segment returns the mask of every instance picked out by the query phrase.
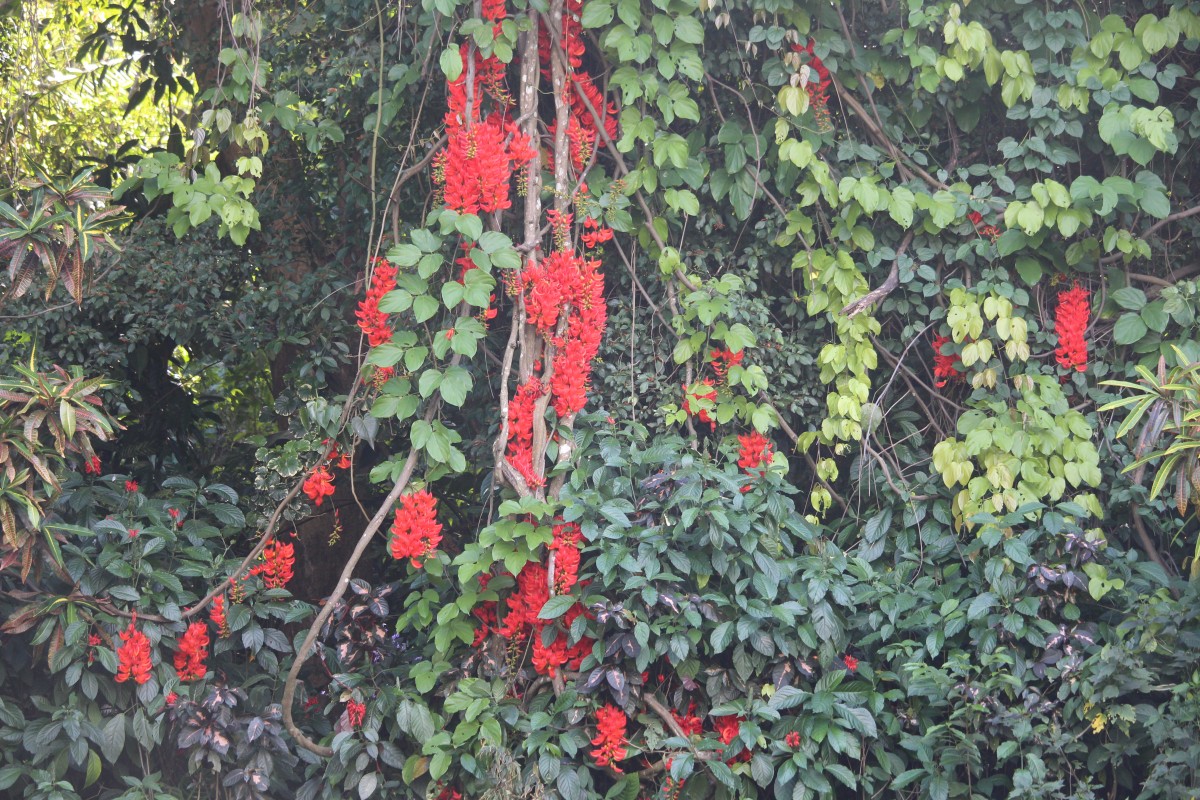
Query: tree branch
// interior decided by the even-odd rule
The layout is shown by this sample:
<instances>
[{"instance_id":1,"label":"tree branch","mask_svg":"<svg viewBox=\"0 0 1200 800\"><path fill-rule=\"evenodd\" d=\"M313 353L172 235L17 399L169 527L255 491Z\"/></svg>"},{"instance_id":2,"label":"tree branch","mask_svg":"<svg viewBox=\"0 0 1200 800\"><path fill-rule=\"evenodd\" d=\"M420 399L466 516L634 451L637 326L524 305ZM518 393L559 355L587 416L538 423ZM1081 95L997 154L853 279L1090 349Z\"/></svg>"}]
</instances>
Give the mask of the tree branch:
<instances>
[{"instance_id":1,"label":"tree branch","mask_svg":"<svg viewBox=\"0 0 1200 800\"><path fill-rule=\"evenodd\" d=\"M914 238L915 232L910 230L905 236L897 251L888 275L883 284L861 298L846 305L840 312L845 317L853 317L862 312L871 305L882 300L897 288L899 280L899 261Z\"/></svg>"}]
</instances>

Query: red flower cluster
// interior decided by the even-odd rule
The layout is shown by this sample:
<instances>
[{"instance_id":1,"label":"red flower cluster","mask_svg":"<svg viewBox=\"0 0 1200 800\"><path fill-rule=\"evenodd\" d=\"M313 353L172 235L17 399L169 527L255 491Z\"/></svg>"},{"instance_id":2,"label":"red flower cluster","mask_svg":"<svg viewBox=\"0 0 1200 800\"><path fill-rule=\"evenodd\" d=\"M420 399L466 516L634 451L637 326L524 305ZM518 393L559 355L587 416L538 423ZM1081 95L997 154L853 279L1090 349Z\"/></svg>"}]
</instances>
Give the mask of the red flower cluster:
<instances>
[{"instance_id":1,"label":"red flower cluster","mask_svg":"<svg viewBox=\"0 0 1200 800\"><path fill-rule=\"evenodd\" d=\"M843 663L847 671L851 672L855 672L859 664L859 660L849 654L843 655Z\"/></svg>"},{"instance_id":2,"label":"red flower cluster","mask_svg":"<svg viewBox=\"0 0 1200 800\"><path fill-rule=\"evenodd\" d=\"M745 354L744 350L735 353L727 349L714 349L710 351L709 360L717 380L723 383L726 381L729 368L741 364Z\"/></svg>"},{"instance_id":3,"label":"red flower cluster","mask_svg":"<svg viewBox=\"0 0 1200 800\"><path fill-rule=\"evenodd\" d=\"M442 525L436 522L436 498L427 490L422 489L402 497L391 528L390 552L393 558L400 559L409 558L414 568L422 567L421 560L428 559L441 541Z\"/></svg>"},{"instance_id":4,"label":"red flower cluster","mask_svg":"<svg viewBox=\"0 0 1200 800\"><path fill-rule=\"evenodd\" d=\"M230 633L225 610L225 598L224 594L215 596L210 611L210 620L216 626L219 636L224 637Z\"/></svg>"},{"instance_id":5,"label":"red flower cluster","mask_svg":"<svg viewBox=\"0 0 1200 800\"><path fill-rule=\"evenodd\" d=\"M971 211L967 216L979 234L988 238L995 242L1001 234L1000 230L997 226L989 224L984 226L983 221L983 217L981 213L976 211Z\"/></svg>"},{"instance_id":6,"label":"red flower cluster","mask_svg":"<svg viewBox=\"0 0 1200 800\"><path fill-rule=\"evenodd\" d=\"M324 498L333 494L335 490L333 484L333 476L325 465L317 467L308 477L303 484L303 491L318 507L322 505Z\"/></svg>"},{"instance_id":7,"label":"red flower cluster","mask_svg":"<svg viewBox=\"0 0 1200 800\"><path fill-rule=\"evenodd\" d=\"M448 110L445 118L448 144L434 159L434 180L442 186L445 207L464 213L494 212L511 207L510 184L514 168L535 158L537 154L529 139L513 122L508 112L512 102L504 86L505 65L494 56L486 58L464 41L459 48L463 66L462 74L448 86ZM481 111L484 91L493 98L499 109L485 117ZM507 15L502 3L491 0L487 11L497 21Z\"/></svg>"},{"instance_id":8,"label":"red flower cluster","mask_svg":"<svg viewBox=\"0 0 1200 800\"><path fill-rule=\"evenodd\" d=\"M497 630L505 638L521 638L531 632L540 628L544 621L538 619L538 614L549 598L548 574L545 567L535 562L531 562L524 565L517 577L517 588L515 593L508 598L508 608L502 624Z\"/></svg>"},{"instance_id":9,"label":"red flower cluster","mask_svg":"<svg viewBox=\"0 0 1200 800\"><path fill-rule=\"evenodd\" d=\"M207 669L205 663L208 656L208 647L210 642L207 630L207 626L203 621L190 624L183 636L179 640L179 647L174 658L174 665L180 680L185 682L202 678L206 675Z\"/></svg>"},{"instance_id":10,"label":"red flower cluster","mask_svg":"<svg viewBox=\"0 0 1200 800\"><path fill-rule=\"evenodd\" d=\"M710 407L704 407L717 401L717 391L711 378L705 378L689 389L685 383L684 388L685 395L683 403L683 411L690 416L697 416L700 421L707 423L715 430L716 420L710 413Z\"/></svg>"},{"instance_id":11,"label":"red flower cluster","mask_svg":"<svg viewBox=\"0 0 1200 800\"><path fill-rule=\"evenodd\" d=\"M377 390L381 388L385 384L395 376L395 369L392 367L378 367L371 373L370 382L373 388Z\"/></svg>"},{"instance_id":12,"label":"red flower cluster","mask_svg":"<svg viewBox=\"0 0 1200 800\"><path fill-rule=\"evenodd\" d=\"M462 800L462 794L454 790L450 787L443 787L436 800ZM485 3L485 9L486 7L486 1Z\"/></svg>"},{"instance_id":13,"label":"red flower cluster","mask_svg":"<svg viewBox=\"0 0 1200 800\"><path fill-rule=\"evenodd\" d=\"M694 700L690 700L687 714L683 714L673 711L671 712L673 718L687 736L700 735L703 733L703 722L701 718L695 714L696 708L696 704Z\"/></svg>"},{"instance_id":14,"label":"red flower cluster","mask_svg":"<svg viewBox=\"0 0 1200 800\"><path fill-rule=\"evenodd\" d=\"M936 388L944 388L950 380L963 380L963 374L956 366L958 359L956 355L943 353L943 348L952 341L946 336L936 336L932 343L934 354L933 373L934 371L935 384Z\"/></svg>"},{"instance_id":15,"label":"red flower cluster","mask_svg":"<svg viewBox=\"0 0 1200 800\"><path fill-rule=\"evenodd\" d=\"M102 469L102 465L98 456L93 456L85 462L84 469L85 474L95 475L99 475Z\"/></svg>"},{"instance_id":16,"label":"red flower cluster","mask_svg":"<svg viewBox=\"0 0 1200 800\"><path fill-rule=\"evenodd\" d=\"M829 71L825 66L820 58L814 55L814 41L810 38L805 46L796 44L792 46L792 51L810 56L806 61L810 71L810 76L803 87L810 97L810 108L821 132L826 132L832 128L828 106L828 91L831 84L831 77Z\"/></svg>"},{"instance_id":17,"label":"red flower cluster","mask_svg":"<svg viewBox=\"0 0 1200 800\"><path fill-rule=\"evenodd\" d=\"M359 303L356 315L359 327L367 337L371 347L376 347L390 341L393 335L393 331L386 313L380 311L378 306L381 298L396 287L395 277L397 269L384 259L375 259L370 285L365 299Z\"/></svg>"},{"instance_id":18,"label":"red flower cluster","mask_svg":"<svg viewBox=\"0 0 1200 800\"><path fill-rule=\"evenodd\" d=\"M118 649L118 670L115 680L120 683L132 678L139 686L149 681L152 667L149 641L145 634L136 629L136 616L135 614L128 628L119 634L123 643Z\"/></svg>"},{"instance_id":19,"label":"red flower cluster","mask_svg":"<svg viewBox=\"0 0 1200 800\"><path fill-rule=\"evenodd\" d=\"M294 545L290 543L282 543L277 540L272 540L264 549L262 553L263 562L251 570L250 575L261 575L267 589L284 588L293 576L294 559Z\"/></svg>"},{"instance_id":20,"label":"red flower cluster","mask_svg":"<svg viewBox=\"0 0 1200 800\"><path fill-rule=\"evenodd\" d=\"M508 443L506 456L511 465L521 474L530 488L537 488L543 485L544 481L534 468L532 450L533 422L537 401L545 394L545 390L536 376L518 388L508 407Z\"/></svg>"},{"instance_id":21,"label":"red flower cluster","mask_svg":"<svg viewBox=\"0 0 1200 800\"><path fill-rule=\"evenodd\" d=\"M366 705L353 699L346 702L346 712L347 720L350 726L355 729L359 728L362 724L365 718L366 710Z\"/></svg>"},{"instance_id":22,"label":"red flower cluster","mask_svg":"<svg viewBox=\"0 0 1200 800\"><path fill-rule=\"evenodd\" d=\"M585 406L592 361L598 352L605 327L607 314L603 296L604 282L599 260L584 258L568 250L556 250L539 263L529 265L522 277L522 283L527 288L526 305L528 319L555 347L552 379L550 388L555 409L561 419L577 413ZM558 337L560 313L568 313L565 333Z\"/></svg>"},{"instance_id":23,"label":"red flower cluster","mask_svg":"<svg viewBox=\"0 0 1200 800\"><path fill-rule=\"evenodd\" d=\"M748 434L739 435L738 439L740 447L738 466L749 472L765 464L769 465L772 457L773 447L770 439L756 432Z\"/></svg>"},{"instance_id":24,"label":"red flower cluster","mask_svg":"<svg viewBox=\"0 0 1200 800\"><path fill-rule=\"evenodd\" d=\"M546 629L552 624L537 616L550 597L548 570L543 565L531 562L525 565L517 577L517 590L508 600L508 609L503 624L496 628L497 633L509 639L521 639L532 634L532 658L534 667L538 674L554 677L558 669L564 666L575 671L592 648L594 642L586 637L573 645L568 645L564 630L569 630L574 620L585 613L583 607L576 603L560 620L562 629L555 629L547 644ZM556 567L555 582L556 592L569 590L576 584L579 560L578 545L578 526L570 523L556 526L556 541L550 545L556 552ZM566 576L560 579L564 571L560 565L565 565Z\"/></svg>"},{"instance_id":25,"label":"red flower cluster","mask_svg":"<svg viewBox=\"0 0 1200 800\"><path fill-rule=\"evenodd\" d=\"M1080 372L1086 371L1088 364L1088 346L1086 335L1090 312L1090 294L1076 282L1072 288L1059 294L1056 312L1055 331L1057 335L1056 359L1059 365L1065 369L1073 369Z\"/></svg>"},{"instance_id":26,"label":"red flower cluster","mask_svg":"<svg viewBox=\"0 0 1200 800\"><path fill-rule=\"evenodd\" d=\"M617 136L617 110L614 104L605 102L603 95L590 74L581 68L585 51L580 20L583 0L565 0L558 44L553 42L550 33L545 26L539 29L539 52L543 73L549 80L552 76L551 59L554 48L566 56L568 71L565 96L570 109L567 131L572 163L576 171L582 170L595 147L600 130L596 123L596 114L600 117L606 137L615 140ZM555 134L557 126L557 121L550 126L551 137Z\"/></svg>"},{"instance_id":27,"label":"red flower cluster","mask_svg":"<svg viewBox=\"0 0 1200 800\"><path fill-rule=\"evenodd\" d=\"M596 247L600 244L609 241L613 238L613 229L600 226L600 223L596 220L589 217L584 220L583 224L585 231L581 237L585 247L591 249Z\"/></svg>"},{"instance_id":28,"label":"red flower cluster","mask_svg":"<svg viewBox=\"0 0 1200 800\"><path fill-rule=\"evenodd\" d=\"M799 731L790 731L785 738L785 744L789 747L794 749L799 747L801 743L801 737Z\"/></svg>"},{"instance_id":29,"label":"red flower cluster","mask_svg":"<svg viewBox=\"0 0 1200 800\"><path fill-rule=\"evenodd\" d=\"M744 721L744 717L740 716L726 716L713 718L714 728L721 742L726 746L730 745L739 734L740 730L740 724ZM749 761L751 756L749 751L744 748L739 753L728 758L726 763L734 763L740 761Z\"/></svg>"},{"instance_id":30,"label":"red flower cluster","mask_svg":"<svg viewBox=\"0 0 1200 800\"><path fill-rule=\"evenodd\" d=\"M597 735L590 742L598 747L590 752L599 767L609 766L617 772L622 772L616 763L624 759L627 751L623 746L626 731L627 717L620 708L611 705L607 705L597 710Z\"/></svg>"},{"instance_id":31,"label":"red flower cluster","mask_svg":"<svg viewBox=\"0 0 1200 800\"><path fill-rule=\"evenodd\" d=\"M555 553L555 571L554 582L556 594L564 594L570 591L577 582L580 559L579 543L582 533L579 525L574 522L555 524L553 531L554 538L547 548Z\"/></svg>"},{"instance_id":32,"label":"red flower cluster","mask_svg":"<svg viewBox=\"0 0 1200 800\"><path fill-rule=\"evenodd\" d=\"M124 486L124 488L127 493L136 493L139 488L138 482L131 480L126 480Z\"/></svg>"}]
</instances>

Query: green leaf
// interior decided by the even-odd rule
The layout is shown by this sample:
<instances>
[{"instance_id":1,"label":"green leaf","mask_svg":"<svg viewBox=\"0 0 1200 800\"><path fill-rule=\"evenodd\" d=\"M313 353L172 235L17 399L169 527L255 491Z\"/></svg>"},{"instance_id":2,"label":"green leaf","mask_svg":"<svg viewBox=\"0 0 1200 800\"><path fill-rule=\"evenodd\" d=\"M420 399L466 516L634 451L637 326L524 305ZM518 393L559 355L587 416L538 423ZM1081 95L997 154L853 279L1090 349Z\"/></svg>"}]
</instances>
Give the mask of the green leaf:
<instances>
[{"instance_id":1,"label":"green leaf","mask_svg":"<svg viewBox=\"0 0 1200 800\"><path fill-rule=\"evenodd\" d=\"M465 368L458 366L450 366L442 377L439 387L439 391L446 402L456 407L462 406L472 385L472 379L469 372ZM424 382L424 374L421 381Z\"/></svg>"},{"instance_id":2,"label":"green leaf","mask_svg":"<svg viewBox=\"0 0 1200 800\"><path fill-rule=\"evenodd\" d=\"M612 5L606 0L589 0L584 6L580 21L583 28L596 28L606 26L613 20L614 12Z\"/></svg>"},{"instance_id":3,"label":"green leaf","mask_svg":"<svg viewBox=\"0 0 1200 800\"><path fill-rule=\"evenodd\" d=\"M447 80L452 82L458 79L461 75L464 67L458 46L448 46L442 53L439 59L439 65Z\"/></svg>"},{"instance_id":4,"label":"green leaf","mask_svg":"<svg viewBox=\"0 0 1200 800\"><path fill-rule=\"evenodd\" d=\"M1023 255L1016 260L1016 269L1021 278L1030 286L1036 285L1043 275L1043 269L1041 264L1037 259Z\"/></svg>"},{"instance_id":5,"label":"green leaf","mask_svg":"<svg viewBox=\"0 0 1200 800\"><path fill-rule=\"evenodd\" d=\"M675 19L675 35L684 42L697 45L703 43L704 39L704 30L702 25L699 20L691 16L680 16Z\"/></svg>"},{"instance_id":6,"label":"green leaf","mask_svg":"<svg viewBox=\"0 0 1200 800\"><path fill-rule=\"evenodd\" d=\"M577 599L570 595L555 595L546 602L539 613L539 619L550 620L556 619L562 616L577 603Z\"/></svg>"},{"instance_id":7,"label":"green leaf","mask_svg":"<svg viewBox=\"0 0 1200 800\"><path fill-rule=\"evenodd\" d=\"M1114 327L1113 332L1114 341L1120 345L1131 345L1141 340L1147 333L1147 326L1137 314L1128 313L1121 316Z\"/></svg>"},{"instance_id":8,"label":"green leaf","mask_svg":"<svg viewBox=\"0 0 1200 800\"><path fill-rule=\"evenodd\" d=\"M414 298L413 303L414 319L419 323L424 322L430 319L441 310L442 304L435 298L427 294L423 294Z\"/></svg>"},{"instance_id":9,"label":"green leaf","mask_svg":"<svg viewBox=\"0 0 1200 800\"><path fill-rule=\"evenodd\" d=\"M421 252L419 248L412 244L407 243L394 246L387 251L385 259L394 265L407 267L415 265L421 259Z\"/></svg>"},{"instance_id":10,"label":"green leaf","mask_svg":"<svg viewBox=\"0 0 1200 800\"><path fill-rule=\"evenodd\" d=\"M1126 310L1133 311L1139 311L1147 304L1147 297L1143 291L1134 287L1124 287L1113 292L1110 296L1114 303Z\"/></svg>"}]
</instances>

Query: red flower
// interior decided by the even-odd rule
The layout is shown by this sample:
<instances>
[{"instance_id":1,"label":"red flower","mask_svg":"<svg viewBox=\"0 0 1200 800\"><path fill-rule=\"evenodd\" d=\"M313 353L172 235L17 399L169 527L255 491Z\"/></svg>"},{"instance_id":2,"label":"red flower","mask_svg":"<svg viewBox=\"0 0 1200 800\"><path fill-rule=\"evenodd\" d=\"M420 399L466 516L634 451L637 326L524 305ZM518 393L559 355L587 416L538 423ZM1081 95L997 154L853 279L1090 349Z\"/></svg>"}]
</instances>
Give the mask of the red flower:
<instances>
[{"instance_id":1,"label":"red flower","mask_svg":"<svg viewBox=\"0 0 1200 800\"><path fill-rule=\"evenodd\" d=\"M118 649L117 654L119 663L116 678L116 682L124 682L131 678L140 685L145 683L149 680L152 667L149 639L144 634L136 629L136 614L128 628L119 634L123 643Z\"/></svg>"},{"instance_id":2,"label":"red flower","mask_svg":"<svg viewBox=\"0 0 1200 800\"><path fill-rule=\"evenodd\" d=\"M953 354L945 354L943 348L952 341L947 337L938 336L933 339L934 363L933 368L936 388L944 388L950 380L962 380L963 374L956 366L957 356Z\"/></svg>"},{"instance_id":3,"label":"red flower","mask_svg":"<svg viewBox=\"0 0 1200 800\"><path fill-rule=\"evenodd\" d=\"M178 695L173 691L168 693L165 697L166 704L170 706L174 704L178 699Z\"/></svg>"},{"instance_id":4,"label":"red flower","mask_svg":"<svg viewBox=\"0 0 1200 800\"><path fill-rule=\"evenodd\" d=\"M564 594L570 591L577 581L580 562L580 548L581 529L577 523L571 522L554 525L553 531L554 539L547 547L556 554L554 583L556 594Z\"/></svg>"},{"instance_id":5,"label":"red flower","mask_svg":"<svg viewBox=\"0 0 1200 800\"><path fill-rule=\"evenodd\" d=\"M140 533L140 529L133 528L128 529L128 534L131 539L137 537Z\"/></svg>"},{"instance_id":6,"label":"red flower","mask_svg":"<svg viewBox=\"0 0 1200 800\"><path fill-rule=\"evenodd\" d=\"M359 327L367 337L371 347L376 347L391 340L393 333L387 314L379 310L379 303L383 296L395 288L396 268L384 259L377 259L374 265L370 286L364 300L360 302L356 314Z\"/></svg>"},{"instance_id":7,"label":"red flower","mask_svg":"<svg viewBox=\"0 0 1200 800\"><path fill-rule=\"evenodd\" d=\"M785 741L786 746L794 749L799 747L801 743L800 733L797 731L793 731L786 734Z\"/></svg>"},{"instance_id":8,"label":"red flower","mask_svg":"<svg viewBox=\"0 0 1200 800\"><path fill-rule=\"evenodd\" d=\"M168 514L177 525L181 520L182 514L181 510L173 507L167 509Z\"/></svg>"},{"instance_id":9,"label":"red flower","mask_svg":"<svg viewBox=\"0 0 1200 800\"><path fill-rule=\"evenodd\" d=\"M744 350L735 353L727 349L714 349L710 351L709 360L717 379L722 382L726 380L728 369L732 366L741 364L745 354Z\"/></svg>"},{"instance_id":10,"label":"red flower","mask_svg":"<svg viewBox=\"0 0 1200 800\"><path fill-rule=\"evenodd\" d=\"M849 654L843 655L843 662L847 671L851 672L855 672L859 664L859 660Z\"/></svg>"},{"instance_id":11,"label":"red flower","mask_svg":"<svg viewBox=\"0 0 1200 800\"><path fill-rule=\"evenodd\" d=\"M622 746L626 732L627 718L622 709L609 705L597 710L597 735L590 742L598 747L590 752L598 767L611 766L614 771L621 772L616 763L626 758L626 749Z\"/></svg>"},{"instance_id":12,"label":"red flower","mask_svg":"<svg viewBox=\"0 0 1200 800\"><path fill-rule=\"evenodd\" d=\"M734 755L729 755L728 746L738 737L740 730L740 725L745 719L741 716L724 716L714 718L713 723L720 740L726 747L727 763L750 760L750 752L744 748L738 753Z\"/></svg>"},{"instance_id":13,"label":"red flower","mask_svg":"<svg viewBox=\"0 0 1200 800\"><path fill-rule=\"evenodd\" d=\"M314 470L303 483L303 491L318 507L322 505L324 498L333 494L335 490L332 482L334 477L323 464Z\"/></svg>"},{"instance_id":14,"label":"red flower","mask_svg":"<svg viewBox=\"0 0 1200 800\"><path fill-rule=\"evenodd\" d=\"M137 482L132 480L126 480L124 486L124 488L127 493L134 493L138 491L139 487Z\"/></svg>"},{"instance_id":15,"label":"red flower","mask_svg":"<svg viewBox=\"0 0 1200 800\"><path fill-rule=\"evenodd\" d=\"M85 474L98 475L101 473L102 467L101 462L98 456L93 456L85 462L84 469Z\"/></svg>"},{"instance_id":16,"label":"red flower","mask_svg":"<svg viewBox=\"0 0 1200 800\"><path fill-rule=\"evenodd\" d=\"M532 659L535 670L539 675L544 675L554 678L559 667L567 663L568 657L566 640L563 636L556 634L550 645L546 646L543 642L544 636L540 633L533 638Z\"/></svg>"},{"instance_id":17,"label":"red flower","mask_svg":"<svg viewBox=\"0 0 1200 800\"><path fill-rule=\"evenodd\" d=\"M205 663L208 655L209 638L206 625L203 621L190 624L183 636L179 640L179 648L174 657L174 666L181 681L189 681L203 678L207 671Z\"/></svg>"},{"instance_id":18,"label":"red flower","mask_svg":"<svg viewBox=\"0 0 1200 800\"><path fill-rule=\"evenodd\" d=\"M687 736L700 735L703 733L703 722L701 718L695 714L696 704L694 700L689 702L689 707L687 713L683 714L672 711L673 718Z\"/></svg>"},{"instance_id":19,"label":"red flower","mask_svg":"<svg viewBox=\"0 0 1200 800\"><path fill-rule=\"evenodd\" d=\"M772 456L773 447L771 442L767 437L755 432L750 434L739 435L738 439L740 447L738 465L748 473L753 470L765 465L769 466Z\"/></svg>"},{"instance_id":20,"label":"red flower","mask_svg":"<svg viewBox=\"0 0 1200 800\"><path fill-rule=\"evenodd\" d=\"M591 231L582 234L581 238L584 244L588 248L593 248L604 242L610 241L613 237L613 230L609 228L600 226L599 222L589 217L584 220L584 225L585 231Z\"/></svg>"},{"instance_id":21,"label":"red flower","mask_svg":"<svg viewBox=\"0 0 1200 800\"><path fill-rule=\"evenodd\" d=\"M346 710L347 720L350 726L356 729L360 727L365 719L366 709L366 705L354 700L349 700L346 704Z\"/></svg>"},{"instance_id":22,"label":"red flower","mask_svg":"<svg viewBox=\"0 0 1200 800\"><path fill-rule=\"evenodd\" d=\"M220 636L224 637L229 635L229 629L225 611L225 597L223 594L215 596L210 611L210 620L216 627Z\"/></svg>"},{"instance_id":23,"label":"red flower","mask_svg":"<svg viewBox=\"0 0 1200 800\"><path fill-rule=\"evenodd\" d=\"M529 562L524 565L517 577L517 591L508 600L508 608L502 624L498 629L499 634L508 638L520 638L541 625L538 615L549 598L548 576L546 568L535 562Z\"/></svg>"},{"instance_id":24,"label":"red flower","mask_svg":"<svg viewBox=\"0 0 1200 800\"><path fill-rule=\"evenodd\" d=\"M506 455L509 462L522 476L530 488L538 488L543 484L543 480L535 471L532 452L533 419L537 402L546 392L536 376L527 383L520 386L509 403L508 445Z\"/></svg>"},{"instance_id":25,"label":"red flower","mask_svg":"<svg viewBox=\"0 0 1200 800\"><path fill-rule=\"evenodd\" d=\"M408 494L401 498L391 530L392 536L390 546L390 551L393 558L400 559L409 558L414 568L421 568L421 559L429 558L441 540L442 525L436 522L436 498L425 489Z\"/></svg>"},{"instance_id":26,"label":"red flower","mask_svg":"<svg viewBox=\"0 0 1200 800\"><path fill-rule=\"evenodd\" d=\"M1076 282L1072 288L1059 294L1056 315L1055 329L1058 339L1056 350L1056 360L1061 367L1082 372L1087 370L1088 350L1086 334L1090 312L1090 294Z\"/></svg>"},{"instance_id":27,"label":"red flower","mask_svg":"<svg viewBox=\"0 0 1200 800\"><path fill-rule=\"evenodd\" d=\"M976 211L972 211L967 214L968 219L972 222L974 226L978 227L982 222L983 217L981 213Z\"/></svg>"},{"instance_id":28,"label":"red flower","mask_svg":"<svg viewBox=\"0 0 1200 800\"><path fill-rule=\"evenodd\" d=\"M707 422L715 429L716 421L710 414L710 404L715 403L717 396L717 391L711 378L705 378L690 389L684 384L685 397L683 403L683 410L686 414L696 416L702 422Z\"/></svg>"},{"instance_id":29,"label":"red flower","mask_svg":"<svg viewBox=\"0 0 1200 800\"><path fill-rule=\"evenodd\" d=\"M273 540L262 551L263 562L250 571L250 575L261 575L265 586L269 589L284 588L293 576L294 559L294 545L290 543L281 543L277 540Z\"/></svg>"}]
</instances>

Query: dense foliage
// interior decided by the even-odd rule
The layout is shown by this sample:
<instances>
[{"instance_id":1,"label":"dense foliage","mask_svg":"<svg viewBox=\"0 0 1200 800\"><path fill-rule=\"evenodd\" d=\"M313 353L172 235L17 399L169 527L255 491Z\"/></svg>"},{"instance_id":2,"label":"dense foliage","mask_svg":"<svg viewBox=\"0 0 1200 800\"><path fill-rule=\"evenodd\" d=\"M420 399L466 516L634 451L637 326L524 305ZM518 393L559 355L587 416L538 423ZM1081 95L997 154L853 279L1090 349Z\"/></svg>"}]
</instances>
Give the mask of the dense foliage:
<instances>
[{"instance_id":1,"label":"dense foliage","mask_svg":"<svg viewBox=\"0 0 1200 800\"><path fill-rule=\"evenodd\" d=\"M647 0L427 0L409 5L360 0L24 3L0 4L0 138L6 153L0 212L0 529L0 792L28 798L743 798L1193 798L1200 790L1200 301L1194 147L1200 134L1200 8L1190 3L846 2Z\"/></svg>"}]
</instances>

